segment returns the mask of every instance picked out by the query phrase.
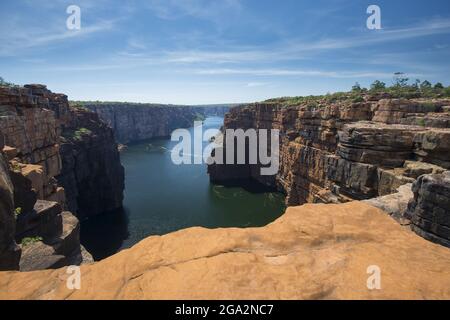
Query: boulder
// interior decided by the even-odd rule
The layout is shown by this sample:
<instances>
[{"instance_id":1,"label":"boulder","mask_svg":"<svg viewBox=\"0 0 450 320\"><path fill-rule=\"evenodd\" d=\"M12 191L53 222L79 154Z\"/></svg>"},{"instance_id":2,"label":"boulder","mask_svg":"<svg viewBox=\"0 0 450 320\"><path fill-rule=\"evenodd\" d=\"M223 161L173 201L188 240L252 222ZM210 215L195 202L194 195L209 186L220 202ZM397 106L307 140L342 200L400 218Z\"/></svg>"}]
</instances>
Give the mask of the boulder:
<instances>
[{"instance_id":1,"label":"boulder","mask_svg":"<svg viewBox=\"0 0 450 320\"><path fill-rule=\"evenodd\" d=\"M64 266L66 258L62 255L56 254L54 249L49 245L46 244L40 241L26 245L27 246L22 245L22 256L20 262L20 271L24 272L29 271L48 269L55 269Z\"/></svg>"},{"instance_id":2,"label":"boulder","mask_svg":"<svg viewBox=\"0 0 450 320\"><path fill-rule=\"evenodd\" d=\"M18 241L26 237L34 237L39 236L45 239L50 238L55 238L60 236L63 230L61 213L62 209L59 203L42 200L38 200L35 205L33 210L19 215L17 222L17 227L16 236Z\"/></svg>"},{"instance_id":3,"label":"boulder","mask_svg":"<svg viewBox=\"0 0 450 320\"><path fill-rule=\"evenodd\" d=\"M411 227L416 233L431 241L450 247L450 171L446 171L441 174L432 174L420 176L418 180L413 185L414 198L410 201L406 215L411 221Z\"/></svg>"}]
</instances>

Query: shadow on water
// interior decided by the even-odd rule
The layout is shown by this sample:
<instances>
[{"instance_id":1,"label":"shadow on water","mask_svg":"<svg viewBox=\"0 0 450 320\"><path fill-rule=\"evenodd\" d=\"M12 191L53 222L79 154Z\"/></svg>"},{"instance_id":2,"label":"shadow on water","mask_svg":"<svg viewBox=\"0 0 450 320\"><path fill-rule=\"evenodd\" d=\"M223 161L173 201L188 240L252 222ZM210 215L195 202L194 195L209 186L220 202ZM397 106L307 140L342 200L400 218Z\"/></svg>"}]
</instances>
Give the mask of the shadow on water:
<instances>
[{"instance_id":1,"label":"shadow on water","mask_svg":"<svg viewBox=\"0 0 450 320\"><path fill-rule=\"evenodd\" d=\"M276 187L267 186L255 180L251 179L233 179L235 180L231 180L211 183L213 185L222 186L226 188L241 188L246 191L252 194L264 194L270 192L276 192L278 191Z\"/></svg>"},{"instance_id":2,"label":"shadow on water","mask_svg":"<svg viewBox=\"0 0 450 320\"><path fill-rule=\"evenodd\" d=\"M117 252L122 247L123 243L129 236L128 226L129 222L129 216L127 208L123 208L111 212L91 217L81 223L80 238L82 244L93 256L95 261L103 259Z\"/></svg>"}]
</instances>

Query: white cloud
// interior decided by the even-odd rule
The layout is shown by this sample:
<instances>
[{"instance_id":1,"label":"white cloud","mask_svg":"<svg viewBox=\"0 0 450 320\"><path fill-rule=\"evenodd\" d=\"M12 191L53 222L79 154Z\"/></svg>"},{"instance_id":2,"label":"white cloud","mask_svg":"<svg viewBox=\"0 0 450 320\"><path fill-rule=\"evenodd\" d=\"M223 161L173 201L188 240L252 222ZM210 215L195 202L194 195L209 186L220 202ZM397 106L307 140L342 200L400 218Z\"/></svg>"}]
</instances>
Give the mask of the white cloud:
<instances>
[{"instance_id":1,"label":"white cloud","mask_svg":"<svg viewBox=\"0 0 450 320\"><path fill-rule=\"evenodd\" d=\"M241 8L241 4L240 0L161 0L148 0L148 8L152 10L160 19L177 19L186 16L190 16L198 18L216 21L224 20L224 14L227 13L239 11Z\"/></svg>"},{"instance_id":2,"label":"white cloud","mask_svg":"<svg viewBox=\"0 0 450 320\"><path fill-rule=\"evenodd\" d=\"M253 69L237 68L235 69L205 69L193 70L194 73L202 75L236 75L259 76L309 76L318 77L341 78L389 78L393 76L393 73L387 72L359 71L338 71L316 70L290 69ZM419 74L409 74L407 75L416 77L418 76L423 76Z\"/></svg>"},{"instance_id":3,"label":"white cloud","mask_svg":"<svg viewBox=\"0 0 450 320\"><path fill-rule=\"evenodd\" d=\"M17 29L21 31L11 33L5 32L0 36L0 42L2 42L2 47L0 50L0 56L8 56L13 55L26 49L45 46L71 39L84 37L92 34L110 30L114 27L114 21L110 20L104 20L90 25L84 26L79 30L68 30L60 27L43 33L42 30L31 29Z\"/></svg>"}]
</instances>

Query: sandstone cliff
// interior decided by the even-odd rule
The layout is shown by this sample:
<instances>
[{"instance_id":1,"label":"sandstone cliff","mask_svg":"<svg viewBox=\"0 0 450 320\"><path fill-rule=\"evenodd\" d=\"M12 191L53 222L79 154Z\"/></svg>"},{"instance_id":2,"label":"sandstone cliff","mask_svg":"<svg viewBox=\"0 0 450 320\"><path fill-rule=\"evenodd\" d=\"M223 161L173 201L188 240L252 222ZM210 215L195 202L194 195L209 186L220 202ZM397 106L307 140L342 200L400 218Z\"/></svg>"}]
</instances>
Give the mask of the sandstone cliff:
<instances>
[{"instance_id":1,"label":"sandstone cliff","mask_svg":"<svg viewBox=\"0 0 450 320\"><path fill-rule=\"evenodd\" d=\"M91 215L112 211L122 206L124 183L124 169L120 162L120 157L112 129L106 124L98 119L98 115L82 108L75 108L71 111L74 117L63 129L60 148L60 152L62 160L62 170L57 179L66 191L66 203L69 209L74 212L82 219Z\"/></svg>"},{"instance_id":2,"label":"sandstone cliff","mask_svg":"<svg viewBox=\"0 0 450 320\"><path fill-rule=\"evenodd\" d=\"M168 137L174 129L190 127L197 118L202 117L215 115L222 116L229 110L228 106L221 105L213 106L184 106L164 105L144 104L122 103L94 103L84 102L83 105L98 114L100 118L113 128L117 141L121 143L125 143L158 137Z\"/></svg>"},{"instance_id":3,"label":"sandstone cliff","mask_svg":"<svg viewBox=\"0 0 450 320\"><path fill-rule=\"evenodd\" d=\"M10 268L19 268L24 271L40 269L55 268L70 264L76 264L93 260L80 244L79 233L79 220L72 213L81 218L122 207L124 176L112 130L105 124L101 122L96 114L84 109L71 108L65 95L52 93L42 85L28 85L24 87L0 87L0 120L1 150L9 163L5 170L2 186L3 194L0 200L0 204L3 208L1 220L5 225L5 230L0 232L2 251L6 245L15 258L14 241L10 242L11 233L22 249L21 261ZM13 192L13 202L8 201L8 189ZM11 182L11 188L8 188L8 178Z\"/></svg>"},{"instance_id":4,"label":"sandstone cliff","mask_svg":"<svg viewBox=\"0 0 450 320\"><path fill-rule=\"evenodd\" d=\"M27 85L22 88L10 88L0 87L0 130L4 135L10 159L26 165L20 171L32 182L32 186L40 199L55 201L82 217L92 214L97 214L120 207L122 203L124 183L124 175L112 130L98 118L96 114L85 109L69 107L67 96L53 93L42 85Z\"/></svg>"},{"instance_id":5,"label":"sandstone cliff","mask_svg":"<svg viewBox=\"0 0 450 320\"><path fill-rule=\"evenodd\" d=\"M362 103L350 100L332 101L321 100L287 105L283 100L254 104L232 109L225 117L224 129L280 129L280 170L275 176L261 176L259 165L211 165L208 169L212 182L222 182L237 179L254 179L264 184L277 187L287 195L286 201L288 205L296 205L308 202L337 203L355 200L363 200L394 193L399 186L414 182L420 175L428 173L441 173L450 167L450 124L449 99L426 100L422 99L387 99L383 96L366 96ZM448 226L450 222L450 205L445 203L443 218L438 222L426 220L444 227L438 236L450 241ZM441 195L442 199L448 199L450 195ZM429 227L426 230L437 230Z\"/></svg>"},{"instance_id":6,"label":"sandstone cliff","mask_svg":"<svg viewBox=\"0 0 450 320\"><path fill-rule=\"evenodd\" d=\"M65 268L28 273L7 272L0 273L0 299L450 299L450 250L422 239L397 223L380 210L360 201L342 204L313 204L288 208L286 213L274 223L262 228L209 230L202 228L192 228L161 236L147 238L133 247L100 262L89 265L81 266L81 290L69 290L66 285L67 274ZM368 290L368 266L377 266L381 272L380 290Z\"/></svg>"}]
</instances>

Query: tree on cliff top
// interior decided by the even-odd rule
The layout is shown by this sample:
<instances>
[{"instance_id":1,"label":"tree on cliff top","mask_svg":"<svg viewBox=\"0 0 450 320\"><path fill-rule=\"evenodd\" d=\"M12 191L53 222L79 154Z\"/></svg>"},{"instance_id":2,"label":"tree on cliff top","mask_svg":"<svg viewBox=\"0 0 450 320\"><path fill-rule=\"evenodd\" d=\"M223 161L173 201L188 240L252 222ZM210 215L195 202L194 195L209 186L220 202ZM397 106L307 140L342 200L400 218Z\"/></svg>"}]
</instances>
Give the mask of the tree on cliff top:
<instances>
[{"instance_id":1,"label":"tree on cliff top","mask_svg":"<svg viewBox=\"0 0 450 320\"><path fill-rule=\"evenodd\" d=\"M377 80L375 81L371 84L370 89L373 91L378 91L386 89L386 84L384 82Z\"/></svg>"},{"instance_id":2,"label":"tree on cliff top","mask_svg":"<svg viewBox=\"0 0 450 320\"><path fill-rule=\"evenodd\" d=\"M9 82L5 81L3 77L0 77L0 86L9 87L11 87L18 86L14 84Z\"/></svg>"}]
</instances>

